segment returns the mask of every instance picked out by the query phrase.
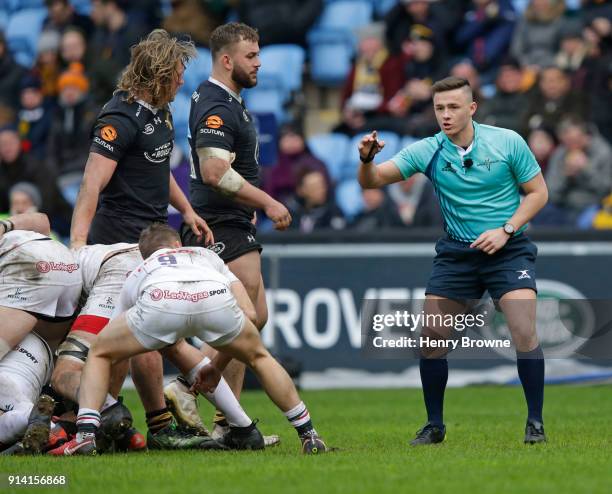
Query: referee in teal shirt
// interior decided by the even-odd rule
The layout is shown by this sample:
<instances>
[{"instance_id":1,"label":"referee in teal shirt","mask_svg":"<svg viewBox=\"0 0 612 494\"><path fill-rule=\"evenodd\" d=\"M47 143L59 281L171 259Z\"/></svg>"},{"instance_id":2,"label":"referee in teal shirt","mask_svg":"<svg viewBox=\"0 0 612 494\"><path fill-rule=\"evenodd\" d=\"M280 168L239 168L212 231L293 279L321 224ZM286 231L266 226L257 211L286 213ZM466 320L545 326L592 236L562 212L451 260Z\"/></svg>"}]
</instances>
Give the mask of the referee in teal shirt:
<instances>
[{"instance_id":1,"label":"referee in teal shirt","mask_svg":"<svg viewBox=\"0 0 612 494\"><path fill-rule=\"evenodd\" d=\"M435 83L432 87L434 109L441 132L408 146L390 160L378 165L372 160L385 143L377 140L376 131L364 137L359 144L361 164L357 175L362 188L378 188L406 179L418 172L426 174L434 186L445 221L446 236L437 242L432 272L426 290L425 312L437 314L461 314L487 290L503 312L516 347L518 373L523 387L528 409L524 443L546 442L542 417L544 382L544 360L535 329L536 303L535 264L537 248L523 233L528 223L547 202L548 193L539 165L523 139L514 131L476 123L472 119L477 107L469 83L462 78L450 77ZM443 399L448 376L448 365L444 351L421 349L420 372L428 421L410 443L416 445L440 443L445 439L446 430L443 419ZM423 327L423 335L435 339L448 339L453 328ZM525 194L521 203L520 188Z\"/></svg>"}]
</instances>

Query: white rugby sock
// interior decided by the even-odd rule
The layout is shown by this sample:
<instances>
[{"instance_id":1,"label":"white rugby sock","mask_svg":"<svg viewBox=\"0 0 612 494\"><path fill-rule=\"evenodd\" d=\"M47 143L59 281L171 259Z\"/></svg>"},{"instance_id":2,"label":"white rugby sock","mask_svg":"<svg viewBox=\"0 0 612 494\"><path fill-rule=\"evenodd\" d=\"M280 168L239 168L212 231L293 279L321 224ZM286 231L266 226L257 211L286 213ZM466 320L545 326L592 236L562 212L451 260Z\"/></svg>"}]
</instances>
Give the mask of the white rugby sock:
<instances>
[{"instance_id":1,"label":"white rugby sock","mask_svg":"<svg viewBox=\"0 0 612 494\"><path fill-rule=\"evenodd\" d=\"M240 427L245 427L251 425L252 421L242 408L223 376L213 393L202 393L205 398L214 406L224 414L227 421L231 426ZM210 362L209 357L204 357L185 377L189 384L193 385L196 376L199 370Z\"/></svg>"}]
</instances>

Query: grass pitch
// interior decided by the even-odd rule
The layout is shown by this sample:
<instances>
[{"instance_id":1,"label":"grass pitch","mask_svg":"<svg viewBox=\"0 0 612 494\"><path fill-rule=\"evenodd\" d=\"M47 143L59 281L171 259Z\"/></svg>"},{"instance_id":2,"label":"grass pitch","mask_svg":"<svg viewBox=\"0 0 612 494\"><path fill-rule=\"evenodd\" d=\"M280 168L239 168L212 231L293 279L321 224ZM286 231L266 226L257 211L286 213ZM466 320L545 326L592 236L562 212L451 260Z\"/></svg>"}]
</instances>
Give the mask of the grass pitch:
<instances>
[{"instance_id":1,"label":"grass pitch","mask_svg":"<svg viewBox=\"0 0 612 494\"><path fill-rule=\"evenodd\" d=\"M522 444L525 408L521 387L472 387L448 390L446 398L447 440L440 446L411 448L406 444L425 420L420 390L366 390L302 392L317 428L328 444L340 448L337 452L316 457L305 457L299 454L299 443L293 430L262 392L245 392L241 403L252 417L259 417L261 431L282 435L282 446L262 452L163 452L66 458L32 457L0 457L1 492L8 492L5 474L62 474L67 476L68 486L58 488L19 488L12 491L38 490L87 493L181 494L266 493L441 493L538 493L612 493L612 388L604 385L587 387L547 386L545 401L545 423L549 441L547 445L527 446ZM141 431L145 430L143 413L134 392L127 392L126 400ZM205 401L200 412L208 420L213 413Z\"/></svg>"}]
</instances>

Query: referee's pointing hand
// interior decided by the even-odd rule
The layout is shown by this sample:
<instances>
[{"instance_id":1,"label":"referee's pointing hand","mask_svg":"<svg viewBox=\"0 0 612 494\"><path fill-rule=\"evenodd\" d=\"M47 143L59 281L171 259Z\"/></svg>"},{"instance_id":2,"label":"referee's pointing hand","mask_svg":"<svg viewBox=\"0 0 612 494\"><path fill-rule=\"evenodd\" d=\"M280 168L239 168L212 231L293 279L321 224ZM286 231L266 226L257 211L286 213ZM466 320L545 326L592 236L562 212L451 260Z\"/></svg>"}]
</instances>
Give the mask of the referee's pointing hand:
<instances>
[{"instance_id":1,"label":"referee's pointing hand","mask_svg":"<svg viewBox=\"0 0 612 494\"><path fill-rule=\"evenodd\" d=\"M376 154L377 154L383 149L385 144L384 141L378 141L377 136L377 131L375 130L369 134L365 135L361 140L358 146L359 153L360 159L363 163L371 162Z\"/></svg>"}]
</instances>

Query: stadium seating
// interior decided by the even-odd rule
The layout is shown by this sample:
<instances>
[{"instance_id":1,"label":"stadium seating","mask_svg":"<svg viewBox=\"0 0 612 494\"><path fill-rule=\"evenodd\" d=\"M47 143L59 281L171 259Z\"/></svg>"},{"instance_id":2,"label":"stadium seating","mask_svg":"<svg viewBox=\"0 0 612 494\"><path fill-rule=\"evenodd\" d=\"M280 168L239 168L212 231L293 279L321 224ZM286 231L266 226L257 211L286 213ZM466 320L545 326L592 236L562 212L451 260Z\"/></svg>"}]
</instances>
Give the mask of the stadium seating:
<instances>
[{"instance_id":1,"label":"stadium seating","mask_svg":"<svg viewBox=\"0 0 612 494\"><path fill-rule=\"evenodd\" d=\"M372 21L373 13L373 6L370 0L337 0L325 5L322 15L318 22L319 27L325 29L344 29L353 31L368 24Z\"/></svg>"},{"instance_id":2,"label":"stadium seating","mask_svg":"<svg viewBox=\"0 0 612 494\"><path fill-rule=\"evenodd\" d=\"M336 87L342 85L346 79L351 68L351 62L355 49L353 34L345 30L330 30L318 29L310 32L308 36L310 65L310 78L318 85L330 87Z\"/></svg>"},{"instance_id":3,"label":"stadium seating","mask_svg":"<svg viewBox=\"0 0 612 494\"><path fill-rule=\"evenodd\" d=\"M398 0L372 0L374 4L376 15L381 18L385 16L398 2Z\"/></svg>"},{"instance_id":4,"label":"stadium seating","mask_svg":"<svg viewBox=\"0 0 612 494\"><path fill-rule=\"evenodd\" d=\"M298 45L289 44L268 45L261 49L260 56L262 66L259 73L262 76L274 75L280 77L287 94L302 89L302 76L305 53L304 49Z\"/></svg>"},{"instance_id":5,"label":"stadium seating","mask_svg":"<svg viewBox=\"0 0 612 494\"><path fill-rule=\"evenodd\" d=\"M27 67L32 65L36 57L38 40L41 32L43 22L47 15L47 10L44 8L40 9L27 9L18 11L11 15L5 33L9 48L13 54L17 62Z\"/></svg>"},{"instance_id":6,"label":"stadium seating","mask_svg":"<svg viewBox=\"0 0 612 494\"><path fill-rule=\"evenodd\" d=\"M189 145L187 137L189 132L189 114L191 101L189 96L179 92L175 98L171 105L175 132L175 144L180 147L186 157L189 155Z\"/></svg>"},{"instance_id":7,"label":"stadium seating","mask_svg":"<svg viewBox=\"0 0 612 494\"><path fill-rule=\"evenodd\" d=\"M342 181L336 188L336 202L346 217L349 221L362 211L364 206L361 187L356 179L353 178Z\"/></svg>"},{"instance_id":8,"label":"stadium seating","mask_svg":"<svg viewBox=\"0 0 612 494\"><path fill-rule=\"evenodd\" d=\"M4 9L0 9L0 30L4 31L8 25L9 17L8 11Z\"/></svg>"},{"instance_id":9,"label":"stadium seating","mask_svg":"<svg viewBox=\"0 0 612 494\"><path fill-rule=\"evenodd\" d=\"M273 113L279 123L284 122L289 118L284 107L288 100L288 95L284 90L284 85L282 79L276 74L259 74L258 78L258 82L256 86L243 92L247 108L253 113Z\"/></svg>"},{"instance_id":10,"label":"stadium seating","mask_svg":"<svg viewBox=\"0 0 612 494\"><path fill-rule=\"evenodd\" d=\"M400 145L398 151L405 148L419 140L418 138L411 136L406 136L401 139Z\"/></svg>"},{"instance_id":11,"label":"stadium seating","mask_svg":"<svg viewBox=\"0 0 612 494\"><path fill-rule=\"evenodd\" d=\"M197 57L188 64L185 70L184 77L185 82L181 89L182 93L190 97L200 84L209 77L212 70L212 62L210 50L203 48L197 48Z\"/></svg>"},{"instance_id":12,"label":"stadium seating","mask_svg":"<svg viewBox=\"0 0 612 494\"><path fill-rule=\"evenodd\" d=\"M12 12L27 9L32 9L45 8L45 0L6 0L6 2Z\"/></svg>"},{"instance_id":13,"label":"stadium seating","mask_svg":"<svg viewBox=\"0 0 612 494\"><path fill-rule=\"evenodd\" d=\"M350 140L346 135L337 133L330 133L328 134L320 134L311 136L307 140L308 147L315 156L326 164L331 179L335 182L339 182L340 178L340 172L345 162L348 153Z\"/></svg>"}]
</instances>

